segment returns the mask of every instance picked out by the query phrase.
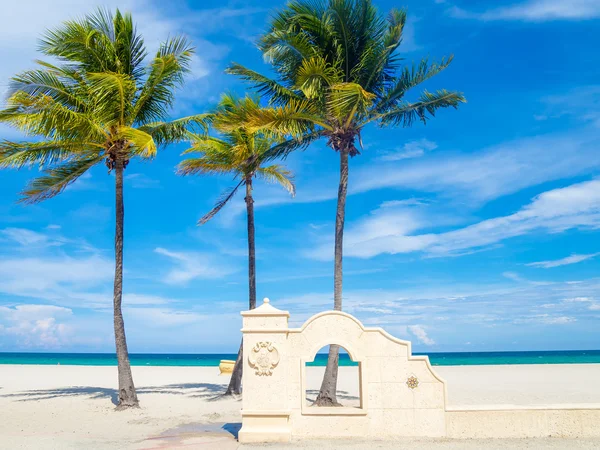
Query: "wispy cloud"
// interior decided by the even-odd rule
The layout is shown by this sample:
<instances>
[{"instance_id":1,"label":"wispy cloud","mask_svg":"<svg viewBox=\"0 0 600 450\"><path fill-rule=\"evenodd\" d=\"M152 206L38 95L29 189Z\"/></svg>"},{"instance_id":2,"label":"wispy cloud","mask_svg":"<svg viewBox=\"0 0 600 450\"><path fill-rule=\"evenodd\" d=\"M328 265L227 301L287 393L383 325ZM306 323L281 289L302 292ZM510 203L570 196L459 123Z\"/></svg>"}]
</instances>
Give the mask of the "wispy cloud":
<instances>
[{"instance_id":1,"label":"wispy cloud","mask_svg":"<svg viewBox=\"0 0 600 450\"><path fill-rule=\"evenodd\" d=\"M417 338L419 342L423 343L425 345L430 346L435 345L435 341L429 337L424 327L420 325L411 325L407 328L413 336Z\"/></svg>"},{"instance_id":2,"label":"wispy cloud","mask_svg":"<svg viewBox=\"0 0 600 450\"><path fill-rule=\"evenodd\" d=\"M76 291L83 287L90 288L111 279L114 273L114 262L98 255L83 255L79 257L64 256L36 257L13 257L0 259L0 292L14 295L60 299L65 296L65 291L72 290Z\"/></svg>"},{"instance_id":3,"label":"wispy cloud","mask_svg":"<svg viewBox=\"0 0 600 450\"><path fill-rule=\"evenodd\" d=\"M37 232L32 230L21 228L6 228L0 231L0 236L4 236L5 238L18 244L24 246L33 246L44 245L48 243L49 239L46 234Z\"/></svg>"},{"instance_id":4,"label":"wispy cloud","mask_svg":"<svg viewBox=\"0 0 600 450\"><path fill-rule=\"evenodd\" d=\"M411 189L438 194L443 197L458 199L462 202L480 203L533 186L549 181L589 173L600 165L600 155L597 151L600 139L596 130L581 129L576 133L542 135L507 142L471 153L448 154L443 152L411 160L373 164L359 168L353 172L353 180L349 187L350 194L388 188Z\"/></svg>"},{"instance_id":5,"label":"wispy cloud","mask_svg":"<svg viewBox=\"0 0 600 450\"><path fill-rule=\"evenodd\" d=\"M600 17L600 3L596 0L572 0L568 1L560 0L530 0L523 2L517 3L510 6L491 9L481 12L477 12L463 9L458 7L452 7L449 11L451 15L457 18L482 20L483 21L512 20L532 22L540 22L556 20L588 20Z\"/></svg>"},{"instance_id":6,"label":"wispy cloud","mask_svg":"<svg viewBox=\"0 0 600 450\"><path fill-rule=\"evenodd\" d=\"M539 121L558 120L563 120L570 118L583 123L588 123L593 126L600 128L600 85L590 85L586 86L580 86L569 90L563 93L549 95L545 96L540 100L544 108L534 118Z\"/></svg>"},{"instance_id":7,"label":"wispy cloud","mask_svg":"<svg viewBox=\"0 0 600 450\"><path fill-rule=\"evenodd\" d=\"M382 153L379 159L383 161L395 161L420 157L424 155L428 152L434 150L439 146L436 143L424 138L418 140L410 141L406 143L401 147L393 151L387 151Z\"/></svg>"},{"instance_id":8,"label":"wispy cloud","mask_svg":"<svg viewBox=\"0 0 600 450\"><path fill-rule=\"evenodd\" d=\"M184 284L196 279L207 279L220 278L236 271L234 268L217 262L214 257L206 254L191 252L177 252L158 247L154 251L158 254L162 255L170 259L174 263L175 267L169 270L163 280L166 284Z\"/></svg>"},{"instance_id":9,"label":"wispy cloud","mask_svg":"<svg viewBox=\"0 0 600 450\"><path fill-rule=\"evenodd\" d=\"M574 254L567 257L556 260L552 260L535 262L526 264L528 266L542 268L551 268L574 264L593 258L600 255L600 253L595 253L591 254Z\"/></svg>"},{"instance_id":10,"label":"wispy cloud","mask_svg":"<svg viewBox=\"0 0 600 450\"><path fill-rule=\"evenodd\" d=\"M598 302L594 300L600 291L600 279L533 284L527 283L512 284L501 280L497 283L489 284L472 281L466 283L454 282L446 283L417 280L401 289L354 290L348 288L344 293L344 309L357 317L367 326L380 326L401 338L412 339L421 344L447 345L448 338L454 342L478 341L492 329L495 336L511 337L515 332L522 336L537 333L542 329L577 325L580 330L592 330L596 325L600 309ZM275 307L290 310L293 326L301 326L312 314L331 308L333 300L331 293L314 293L271 299ZM565 340L565 335L550 336L545 348L552 348ZM435 340L430 334L430 330L435 330ZM462 332L457 335L456 328L461 327Z\"/></svg>"},{"instance_id":11,"label":"wispy cloud","mask_svg":"<svg viewBox=\"0 0 600 450\"><path fill-rule=\"evenodd\" d=\"M129 184L132 188L137 189L155 189L161 187L160 181L152 178L142 173L134 173L128 174L124 177L125 182Z\"/></svg>"},{"instance_id":12,"label":"wispy cloud","mask_svg":"<svg viewBox=\"0 0 600 450\"><path fill-rule=\"evenodd\" d=\"M208 319L210 317L195 312L175 309L171 308L159 308L149 307L143 308L127 307L124 312L133 319L133 321L145 323L150 323L154 326L159 327L174 327L176 326L187 325Z\"/></svg>"},{"instance_id":13,"label":"wispy cloud","mask_svg":"<svg viewBox=\"0 0 600 450\"><path fill-rule=\"evenodd\" d=\"M572 323L577 321L577 319L573 317L567 316L553 316L549 314L539 314L528 317L515 319L512 323L519 324L528 324L535 323L549 325L563 325Z\"/></svg>"},{"instance_id":14,"label":"wispy cloud","mask_svg":"<svg viewBox=\"0 0 600 450\"><path fill-rule=\"evenodd\" d=\"M402 207L397 208L391 207L377 209L368 216L350 225L345 238L345 255L366 258L385 253L391 254L417 252L425 252L431 256L451 255L469 250L481 249L501 242L507 239L537 231L549 233L557 233L574 228L596 229L600 227L600 180L592 180L545 192L537 196L527 205L514 214L488 219L460 229L439 233L417 234L418 230L427 228L431 222L424 213ZM332 258L331 244L327 243L307 252L308 257L327 260Z\"/></svg>"},{"instance_id":15,"label":"wispy cloud","mask_svg":"<svg viewBox=\"0 0 600 450\"><path fill-rule=\"evenodd\" d=\"M588 310L593 311L600 311L600 302L593 297L586 296L584 297L578 297L568 298L564 299L561 303L562 305L577 304L582 304L586 306Z\"/></svg>"}]
</instances>

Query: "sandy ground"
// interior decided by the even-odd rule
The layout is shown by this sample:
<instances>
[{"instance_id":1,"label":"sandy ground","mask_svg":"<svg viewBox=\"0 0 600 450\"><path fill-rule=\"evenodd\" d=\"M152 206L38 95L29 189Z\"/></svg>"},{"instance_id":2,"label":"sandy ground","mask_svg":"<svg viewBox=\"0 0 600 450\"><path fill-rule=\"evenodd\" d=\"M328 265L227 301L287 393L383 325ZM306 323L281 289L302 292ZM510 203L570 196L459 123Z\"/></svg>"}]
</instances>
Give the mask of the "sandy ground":
<instances>
[{"instance_id":1,"label":"sandy ground","mask_svg":"<svg viewBox=\"0 0 600 450\"><path fill-rule=\"evenodd\" d=\"M0 365L0 449L165 449L170 448L229 449L279 448L283 446L240 446L234 438L239 428L241 403L234 399L224 399L219 396L224 390L228 379L218 375L218 368L180 367L133 367L134 375L142 408L130 411L114 412L116 367L52 366L20 366ZM436 367L437 372L448 381L449 406L508 405L600 404L600 364L585 365L548 365ZM462 441L440 440L406 440L389 442L323 441L292 443L288 448L317 449L482 449L600 449L600 440L529 439L525 440L482 440ZM340 374L340 398L349 406L358 401L358 377L356 368L342 367ZM308 368L308 391L318 389L323 368ZM539 382L539 374L543 375L543 382Z\"/></svg>"}]
</instances>

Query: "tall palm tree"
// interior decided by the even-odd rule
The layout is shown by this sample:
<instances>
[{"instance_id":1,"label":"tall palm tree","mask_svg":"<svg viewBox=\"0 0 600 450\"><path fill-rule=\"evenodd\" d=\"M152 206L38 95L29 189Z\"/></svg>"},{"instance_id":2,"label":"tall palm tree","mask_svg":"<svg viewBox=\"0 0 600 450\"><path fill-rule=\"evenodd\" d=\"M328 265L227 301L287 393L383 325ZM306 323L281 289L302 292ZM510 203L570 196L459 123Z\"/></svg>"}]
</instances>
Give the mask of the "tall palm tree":
<instances>
[{"instance_id":1,"label":"tall palm tree","mask_svg":"<svg viewBox=\"0 0 600 450\"><path fill-rule=\"evenodd\" d=\"M260 109L259 100L248 96L242 99L229 95L224 95L215 112L206 118L221 135L217 137L204 134L192 134L192 147L183 153L197 155L184 160L178 167L178 173L182 175L207 174L231 174L238 183L222 195L213 209L200 219L199 224L204 224L217 214L234 196L239 188L245 187L245 199L247 214L249 292L249 309L254 309L256 305L255 230L254 217L253 179L258 178L279 184L293 196L295 192L292 173L280 164L267 164L273 160L272 154L284 147L288 148L297 146L296 142L282 142L278 139L258 133L247 131L243 117L246 111ZM226 395L241 394L242 360L243 354L241 345ZM236 129L222 130L222 123L231 123L232 117L236 118Z\"/></svg>"},{"instance_id":2,"label":"tall palm tree","mask_svg":"<svg viewBox=\"0 0 600 450\"><path fill-rule=\"evenodd\" d=\"M6 123L37 140L20 142L1 141L0 146L0 167L20 168L37 164L43 172L41 176L33 180L22 193L22 202L35 203L54 197L94 166L105 163L109 170L115 172L116 212L114 295L114 324L116 351L118 362L118 409L139 406L129 361L122 310L124 202L123 197L123 172L132 158L149 159L156 155L157 147L183 139L188 128L202 121L199 115L172 121L164 121L174 100L174 91L183 81L193 50L184 38L173 38L161 45L157 53L145 64L146 50L141 36L137 33L130 15L101 10L80 20L65 22L60 28L47 32L39 46L43 54L57 58L58 65L38 61L38 68L24 72L12 78L6 108L0 111L0 122Z\"/></svg>"},{"instance_id":3,"label":"tall palm tree","mask_svg":"<svg viewBox=\"0 0 600 450\"><path fill-rule=\"evenodd\" d=\"M270 97L275 107L256 111L249 120L253 130L283 134L291 134L306 141L326 137L328 146L340 154L340 170L335 229L334 272L334 310L342 310L342 261L345 209L348 181L348 159L359 154L362 146L361 131L369 124L410 127L415 121L427 122L439 108L456 107L465 100L461 93L444 90L429 92L425 89L413 102L406 99L408 91L446 69L452 60L452 56L435 63L430 63L425 59L416 64L402 66L398 52L406 20L406 11L393 9L385 20L369 0L294 0L271 21L269 31L259 40L259 47L274 69L277 77L271 78L234 63L228 68L228 72L238 75L250 82L262 93ZM316 405L338 405L336 395L339 347L331 344L325 374Z\"/></svg>"}]
</instances>

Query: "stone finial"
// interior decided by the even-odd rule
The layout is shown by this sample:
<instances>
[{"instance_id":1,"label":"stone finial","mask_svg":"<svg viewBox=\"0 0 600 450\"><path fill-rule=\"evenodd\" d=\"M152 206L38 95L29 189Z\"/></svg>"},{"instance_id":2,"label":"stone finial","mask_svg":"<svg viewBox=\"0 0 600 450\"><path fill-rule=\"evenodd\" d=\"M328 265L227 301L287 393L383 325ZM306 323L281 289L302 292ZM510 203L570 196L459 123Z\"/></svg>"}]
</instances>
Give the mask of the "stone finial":
<instances>
[{"instance_id":1,"label":"stone finial","mask_svg":"<svg viewBox=\"0 0 600 450\"><path fill-rule=\"evenodd\" d=\"M254 309L253 310L245 311L241 313L243 317L252 316L282 316L289 317L289 312L280 310L272 306L268 298L264 298L262 304Z\"/></svg>"}]
</instances>

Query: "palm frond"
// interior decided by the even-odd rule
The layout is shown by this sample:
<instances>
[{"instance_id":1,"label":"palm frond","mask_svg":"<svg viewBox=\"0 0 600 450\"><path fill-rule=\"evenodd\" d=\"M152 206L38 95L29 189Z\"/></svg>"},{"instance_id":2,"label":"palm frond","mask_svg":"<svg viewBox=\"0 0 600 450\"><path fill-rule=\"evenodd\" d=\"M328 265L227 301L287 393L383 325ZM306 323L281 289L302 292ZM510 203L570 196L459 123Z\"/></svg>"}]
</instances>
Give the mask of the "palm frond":
<instances>
[{"instance_id":1,"label":"palm frond","mask_svg":"<svg viewBox=\"0 0 600 450\"><path fill-rule=\"evenodd\" d=\"M339 122L339 126L344 127L349 127L354 121L357 116L365 116L374 99L375 95L364 90L359 84L353 83L340 83L331 87L330 92L328 96L327 107L329 115Z\"/></svg>"},{"instance_id":2,"label":"palm frond","mask_svg":"<svg viewBox=\"0 0 600 450\"><path fill-rule=\"evenodd\" d=\"M130 114L132 107L132 103L136 90L135 80L131 76L112 72L99 72L97 73L89 73L88 78L90 81L90 89L95 101L94 107L95 113L103 123L109 126L121 126L130 125L134 122L130 118Z\"/></svg>"},{"instance_id":3,"label":"palm frond","mask_svg":"<svg viewBox=\"0 0 600 450\"><path fill-rule=\"evenodd\" d=\"M23 192L20 202L29 203L36 203L56 196L93 166L103 161L104 155L95 155L95 156L79 159L75 159L44 171L44 175L31 181Z\"/></svg>"},{"instance_id":4,"label":"palm frond","mask_svg":"<svg viewBox=\"0 0 600 450\"><path fill-rule=\"evenodd\" d=\"M163 119L172 105L174 100L175 90L183 84L184 76L189 70L189 65L194 49L184 37L178 37L171 39L162 45L157 54L151 63L147 79L135 103L133 114L136 122L146 123Z\"/></svg>"},{"instance_id":5,"label":"palm frond","mask_svg":"<svg viewBox=\"0 0 600 450\"><path fill-rule=\"evenodd\" d=\"M329 64L323 57L315 56L311 58L303 60L301 65L297 71L296 84L302 91L307 98L312 99L322 94L325 89L333 85L342 81L343 75L337 66Z\"/></svg>"},{"instance_id":6,"label":"palm frond","mask_svg":"<svg viewBox=\"0 0 600 450\"><path fill-rule=\"evenodd\" d=\"M228 158L231 153L231 149L234 144L223 139L203 134L200 135L191 133L190 138L191 147L183 152L182 154L198 153L207 154L213 157L212 155L222 155Z\"/></svg>"},{"instance_id":7,"label":"palm frond","mask_svg":"<svg viewBox=\"0 0 600 450\"><path fill-rule=\"evenodd\" d=\"M57 57L61 60L75 62L86 72L111 72L128 75L139 81L145 73L142 65L146 52L143 40L137 31L130 14L123 14L117 9L115 14L106 9L100 8L95 12L80 19L65 22L56 29L47 31L40 42L40 50L46 54Z\"/></svg>"},{"instance_id":8,"label":"palm frond","mask_svg":"<svg viewBox=\"0 0 600 450\"><path fill-rule=\"evenodd\" d=\"M256 88L257 92L270 98L273 103L280 104L292 100L299 100L300 96L291 89L286 87L278 82L249 69L239 64L233 63L226 69L226 73L233 74L238 76L252 84Z\"/></svg>"},{"instance_id":9,"label":"palm frond","mask_svg":"<svg viewBox=\"0 0 600 450\"><path fill-rule=\"evenodd\" d=\"M38 97L50 97L55 101L68 106L74 109L79 109L85 106L84 99L76 91L78 84L76 79L70 78L64 76L64 68L62 74L58 72L59 68L42 62L37 62L41 65L45 66L46 69L27 70L13 77L10 82L8 92L9 96L17 92L24 92L33 98Z\"/></svg>"},{"instance_id":10,"label":"palm frond","mask_svg":"<svg viewBox=\"0 0 600 450\"><path fill-rule=\"evenodd\" d=\"M107 138L107 133L97 121L93 114L89 111L77 111L68 107L50 97L40 94L32 96L22 91L16 91L7 101L7 108L0 111L0 122L6 123L29 135L35 135L54 140L69 140L90 141Z\"/></svg>"},{"instance_id":11,"label":"palm frond","mask_svg":"<svg viewBox=\"0 0 600 450\"><path fill-rule=\"evenodd\" d=\"M389 89L375 108L376 111L383 112L386 108L391 107L399 100L401 100L407 91L429 79L436 75L448 67L453 59L452 54L449 58L443 59L438 63L429 64L427 59L421 60L419 64L410 68L406 67L403 69L401 74L395 81L394 86Z\"/></svg>"},{"instance_id":12,"label":"palm frond","mask_svg":"<svg viewBox=\"0 0 600 450\"><path fill-rule=\"evenodd\" d=\"M242 180L234 187L223 193L211 211L205 215L198 221L198 225L203 225L215 216L233 197L237 191L239 187L245 184L245 180Z\"/></svg>"},{"instance_id":13,"label":"palm frond","mask_svg":"<svg viewBox=\"0 0 600 450\"><path fill-rule=\"evenodd\" d=\"M157 152L157 147L151 135L139 129L128 127L121 127L118 131L117 138L124 138L127 142L129 146L129 154L133 156L138 156L145 159L154 158Z\"/></svg>"},{"instance_id":14,"label":"palm frond","mask_svg":"<svg viewBox=\"0 0 600 450\"><path fill-rule=\"evenodd\" d=\"M19 169L26 166L37 165L41 167L55 164L72 159L72 158L101 153L103 149L101 146L94 143L62 141L24 142L16 143L5 140L0 143L0 168L15 168Z\"/></svg>"},{"instance_id":15,"label":"palm frond","mask_svg":"<svg viewBox=\"0 0 600 450\"><path fill-rule=\"evenodd\" d=\"M304 150L311 144L323 136L322 131L313 131L302 135L299 139L288 139L271 146L262 156L263 161L266 162L278 159L286 159L293 151L300 150Z\"/></svg>"},{"instance_id":16,"label":"palm frond","mask_svg":"<svg viewBox=\"0 0 600 450\"><path fill-rule=\"evenodd\" d=\"M248 129L252 132L259 132L267 133L273 136L279 137L288 135L300 140L307 133L311 132L315 126L319 126L325 129L332 130L331 126L318 113L311 102L305 100L301 101L290 101L285 106L264 108L256 112L248 118Z\"/></svg>"},{"instance_id":17,"label":"palm frond","mask_svg":"<svg viewBox=\"0 0 600 450\"><path fill-rule=\"evenodd\" d=\"M198 114L185 117L168 122L154 122L136 127L140 130L152 136L153 139L157 146L163 146L167 144L180 142L190 137L190 134L206 132L207 129L212 119L212 114Z\"/></svg>"},{"instance_id":18,"label":"palm frond","mask_svg":"<svg viewBox=\"0 0 600 450\"><path fill-rule=\"evenodd\" d=\"M280 184L283 187L293 196L295 196L295 186L293 182L293 176L292 172L287 169L283 166L278 164L274 164L266 167L261 167L256 171L256 175L261 178L268 182Z\"/></svg>"},{"instance_id":19,"label":"palm frond","mask_svg":"<svg viewBox=\"0 0 600 450\"><path fill-rule=\"evenodd\" d=\"M374 120L378 120L382 126L387 126L391 125L396 126L400 125L406 127L410 127L417 119L425 123L429 118L434 117L437 109L450 107L457 108L460 103L465 103L466 101L464 97L461 93L444 90L439 90L434 93L425 91L417 102L412 103L406 102L400 104L399 106L384 113L374 115L370 121Z\"/></svg>"},{"instance_id":20,"label":"palm frond","mask_svg":"<svg viewBox=\"0 0 600 450\"><path fill-rule=\"evenodd\" d=\"M180 163L177 168L177 173L181 175L239 173L241 169L239 160L236 156L232 143L218 138L206 135L191 135L191 147L182 153L185 155L199 153L201 156L187 158Z\"/></svg>"}]
</instances>

